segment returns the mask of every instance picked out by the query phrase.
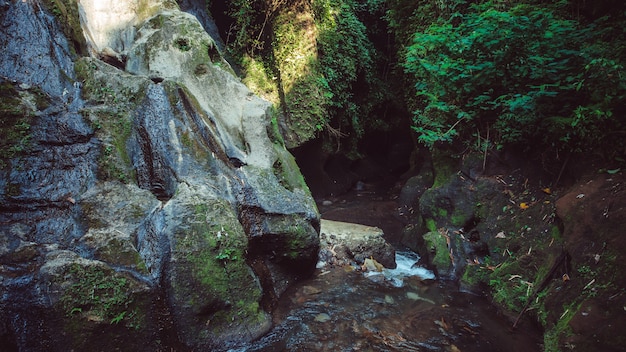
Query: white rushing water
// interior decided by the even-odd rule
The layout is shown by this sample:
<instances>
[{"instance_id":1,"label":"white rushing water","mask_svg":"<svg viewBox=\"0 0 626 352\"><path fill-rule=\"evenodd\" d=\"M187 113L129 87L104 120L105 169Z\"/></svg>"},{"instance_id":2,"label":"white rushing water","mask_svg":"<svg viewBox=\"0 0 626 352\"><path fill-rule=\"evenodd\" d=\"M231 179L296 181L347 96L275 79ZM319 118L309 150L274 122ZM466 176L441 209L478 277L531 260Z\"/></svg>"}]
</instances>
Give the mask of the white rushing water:
<instances>
[{"instance_id":1,"label":"white rushing water","mask_svg":"<svg viewBox=\"0 0 626 352\"><path fill-rule=\"evenodd\" d=\"M383 269L382 273L387 281L396 287L402 287L404 284L404 279L416 276L422 279L435 279L435 275L432 271L417 265L420 257L417 253L409 251L396 251L395 259L397 266L395 269ZM366 276L380 275L380 272L367 272Z\"/></svg>"}]
</instances>

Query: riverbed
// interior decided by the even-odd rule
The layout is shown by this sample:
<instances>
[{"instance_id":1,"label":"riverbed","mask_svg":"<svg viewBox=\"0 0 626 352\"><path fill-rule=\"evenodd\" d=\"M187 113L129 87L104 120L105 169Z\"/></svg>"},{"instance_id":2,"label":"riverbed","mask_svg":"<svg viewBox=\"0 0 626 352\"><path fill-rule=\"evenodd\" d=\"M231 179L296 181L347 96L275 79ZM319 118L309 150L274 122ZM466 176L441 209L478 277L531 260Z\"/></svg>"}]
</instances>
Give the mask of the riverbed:
<instances>
[{"instance_id":1,"label":"riverbed","mask_svg":"<svg viewBox=\"0 0 626 352\"><path fill-rule=\"evenodd\" d=\"M295 285L282 296L274 312L274 327L268 334L251 344L231 351L457 351L475 352L495 351L542 351L542 333L533 321L523 319L513 330L514 317L498 311L485 293L460 291L458 281L437 279L433 273L418 264L419 255L398 247L395 258L399 268L374 274L362 271L352 266L319 268L311 278ZM402 219L397 216L397 205L393 191L355 190L343 196L317 200L323 218L381 227L392 243L402 225Z\"/></svg>"}]
</instances>

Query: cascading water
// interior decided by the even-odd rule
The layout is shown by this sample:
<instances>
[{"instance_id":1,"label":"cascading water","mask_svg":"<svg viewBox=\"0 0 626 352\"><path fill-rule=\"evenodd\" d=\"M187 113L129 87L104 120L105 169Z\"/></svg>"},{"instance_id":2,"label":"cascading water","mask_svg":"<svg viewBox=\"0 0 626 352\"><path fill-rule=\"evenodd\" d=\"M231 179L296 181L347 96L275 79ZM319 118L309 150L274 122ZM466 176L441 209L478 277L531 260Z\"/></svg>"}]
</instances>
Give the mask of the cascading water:
<instances>
[{"instance_id":1,"label":"cascading water","mask_svg":"<svg viewBox=\"0 0 626 352\"><path fill-rule=\"evenodd\" d=\"M396 251L395 259L397 266L395 269L389 269L385 268L381 272L371 271L365 273L365 277L376 277L381 275L384 277L385 281L395 287L403 287L405 280L410 277L416 277L425 280L430 280L435 279L435 274L430 270L418 265L420 258L419 254L406 250L404 251Z\"/></svg>"}]
</instances>

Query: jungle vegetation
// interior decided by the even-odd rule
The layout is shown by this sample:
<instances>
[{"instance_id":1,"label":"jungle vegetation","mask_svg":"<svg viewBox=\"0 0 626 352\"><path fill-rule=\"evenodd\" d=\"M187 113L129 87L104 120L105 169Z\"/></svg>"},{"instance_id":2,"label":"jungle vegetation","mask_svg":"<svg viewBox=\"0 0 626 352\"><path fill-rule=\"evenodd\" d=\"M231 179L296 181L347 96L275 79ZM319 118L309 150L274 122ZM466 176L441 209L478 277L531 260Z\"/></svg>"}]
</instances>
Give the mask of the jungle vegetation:
<instances>
[{"instance_id":1,"label":"jungle vegetation","mask_svg":"<svg viewBox=\"0 0 626 352\"><path fill-rule=\"evenodd\" d=\"M626 57L626 3L618 0L589 1L497 0L234 0L224 7L208 5L214 15L225 15L228 30L223 34L229 52L241 68L245 83L274 103L293 127L297 144L322 135L343 144L348 153L364 133L404 123L415 131L417 140L427 147L448 145L467 150L501 149L511 146L544 151L593 153L620 161L626 151L626 73L623 68Z\"/></svg>"}]
</instances>

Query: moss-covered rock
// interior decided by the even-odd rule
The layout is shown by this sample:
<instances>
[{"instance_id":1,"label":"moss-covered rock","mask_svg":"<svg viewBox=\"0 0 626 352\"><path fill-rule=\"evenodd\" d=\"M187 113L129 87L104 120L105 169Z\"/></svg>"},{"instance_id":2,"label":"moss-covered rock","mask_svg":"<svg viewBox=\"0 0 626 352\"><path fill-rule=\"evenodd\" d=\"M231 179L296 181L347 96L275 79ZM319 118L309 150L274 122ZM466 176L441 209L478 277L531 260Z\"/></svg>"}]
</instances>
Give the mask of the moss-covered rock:
<instances>
[{"instance_id":1,"label":"moss-covered rock","mask_svg":"<svg viewBox=\"0 0 626 352\"><path fill-rule=\"evenodd\" d=\"M475 210L476 203L474 194L470 188L470 182L459 177L455 177L445 184L438 187L432 187L424 192L419 201L419 208L420 212L424 218L433 220L436 224L437 228L444 227L448 227L456 229L462 228L471 222L475 215Z\"/></svg>"},{"instance_id":2,"label":"moss-covered rock","mask_svg":"<svg viewBox=\"0 0 626 352\"><path fill-rule=\"evenodd\" d=\"M438 231L431 231L423 235L424 245L428 252L429 261L436 269L438 275L444 275L448 274L452 271L454 262L449 246L449 241L447 241L446 236Z\"/></svg>"},{"instance_id":3,"label":"moss-covered rock","mask_svg":"<svg viewBox=\"0 0 626 352\"><path fill-rule=\"evenodd\" d=\"M136 78L96 59L87 57L77 60L75 66L77 79L82 85L82 94L84 99L90 102L90 106L82 110L83 115L95 131L97 136L102 143L99 160L98 176L102 180L118 180L125 183L133 182L136 176L128 150L127 143L131 136L134 117L134 112L145 97L147 86L150 81L146 78Z\"/></svg>"},{"instance_id":4,"label":"moss-covered rock","mask_svg":"<svg viewBox=\"0 0 626 352\"><path fill-rule=\"evenodd\" d=\"M207 198L199 198L183 190L172 204L168 204L166 211L173 216L168 223L172 244L169 275L167 284L174 316L178 324L186 327L180 333L185 344L189 346L209 348L220 341L236 341L249 340L258 336L269 329L270 322L269 317L260 307L262 291L258 281L246 263L246 253L248 246L248 239L231 205L223 200Z\"/></svg>"},{"instance_id":5,"label":"moss-covered rock","mask_svg":"<svg viewBox=\"0 0 626 352\"><path fill-rule=\"evenodd\" d=\"M290 284L312 272L317 258L319 214L292 156L285 148L271 104L253 95L234 75L212 40L193 15L180 12L172 1L143 1L117 4L104 16L95 2L85 1L78 4L85 15L92 57L78 58L72 63L59 33L52 33L51 17L30 2L5 4L11 13L34 17L23 32L53 36L52 44L30 46L25 52L34 53L20 65L5 71L0 82L0 110L3 114L1 144L3 163L0 176L0 262L4 275L0 275L0 342L22 350L92 349L115 350L121 347L139 351L200 349L209 350L229 344L248 342L268 330L271 323L265 298L284 292ZM89 22L102 16L102 24L119 14L110 32ZM23 80L33 71L50 80L37 85ZM100 39L112 48L98 52ZM18 318L25 328L5 324ZM48 69L62 61L64 72ZM14 21L11 28L24 28L25 21ZM14 149L32 142L33 148ZM14 40L29 38L15 33ZM269 250L253 253L260 247ZM13 55L3 51L3 58Z\"/></svg>"},{"instance_id":6,"label":"moss-covered rock","mask_svg":"<svg viewBox=\"0 0 626 352\"><path fill-rule=\"evenodd\" d=\"M51 293L51 302L58 315L46 323L48 329L62 329L63 333L50 337L57 343L73 349L87 349L96 342L101 349L114 349L122 343L132 349L145 350L151 346L141 345L154 326L149 319L151 312L150 288L143 282L139 281L128 275L116 271L102 262L84 259L69 251L52 251L47 256L47 261L40 271L40 278ZM50 323L59 325L53 327ZM129 333L135 340L129 338Z\"/></svg>"},{"instance_id":7,"label":"moss-covered rock","mask_svg":"<svg viewBox=\"0 0 626 352\"><path fill-rule=\"evenodd\" d=\"M0 116L3 116L0 120L0 169L10 166L10 160L25 154L33 145L31 133L31 126L36 120L36 112L44 109L50 105L50 98L40 89L26 84L22 85L8 82L0 79ZM15 192L7 192L10 194Z\"/></svg>"},{"instance_id":8,"label":"moss-covered rock","mask_svg":"<svg viewBox=\"0 0 626 352\"><path fill-rule=\"evenodd\" d=\"M274 149L277 155L277 158L273 165L274 175L285 189L292 191L299 189L310 192L302 174L293 156L282 145L274 144Z\"/></svg>"},{"instance_id":9,"label":"moss-covered rock","mask_svg":"<svg viewBox=\"0 0 626 352\"><path fill-rule=\"evenodd\" d=\"M435 165L435 173L446 174L420 197L420 212L424 219L426 227L430 232L424 236L427 247L441 248L430 258L435 266L450 270L448 264L452 263L463 287L469 290L479 291L488 287L496 302L511 312L521 311L544 280L554 262L561 253L561 241L558 228L553 222L555 218L553 197L539 185L531 184L518 174L491 176L481 175L482 160L476 156L465 156L458 172L452 172L455 158L445 158L440 155L433 160L449 160ZM446 261L439 253L446 247ZM443 244L441 233L445 233L447 247ZM448 165L442 168L441 163Z\"/></svg>"},{"instance_id":10,"label":"moss-covered rock","mask_svg":"<svg viewBox=\"0 0 626 352\"><path fill-rule=\"evenodd\" d=\"M433 188L439 187L447 183L453 175L457 173L461 165L459 158L454 153L449 150L445 149L434 148L431 153L432 159L434 177L433 184Z\"/></svg>"}]
</instances>

